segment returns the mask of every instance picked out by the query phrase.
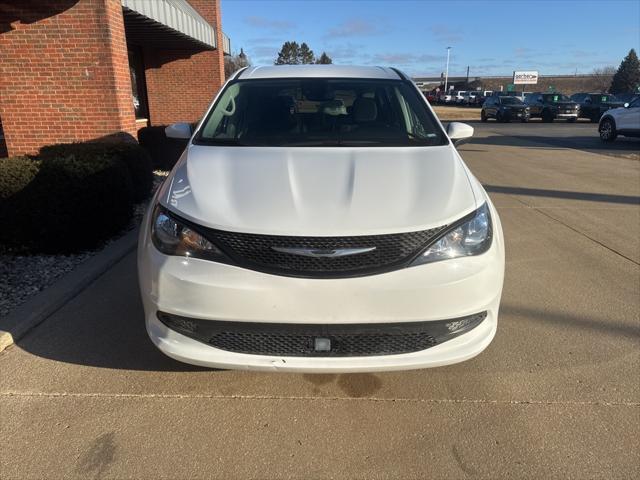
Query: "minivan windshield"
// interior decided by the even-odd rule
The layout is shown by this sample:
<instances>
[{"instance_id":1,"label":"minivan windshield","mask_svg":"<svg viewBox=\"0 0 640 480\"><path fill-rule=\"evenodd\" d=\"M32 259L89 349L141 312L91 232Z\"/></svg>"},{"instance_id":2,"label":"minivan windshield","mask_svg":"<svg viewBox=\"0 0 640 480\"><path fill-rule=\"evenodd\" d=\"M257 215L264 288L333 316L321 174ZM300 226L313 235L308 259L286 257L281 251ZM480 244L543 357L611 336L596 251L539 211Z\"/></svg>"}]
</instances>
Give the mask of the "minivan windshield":
<instances>
[{"instance_id":1,"label":"minivan windshield","mask_svg":"<svg viewBox=\"0 0 640 480\"><path fill-rule=\"evenodd\" d=\"M413 85L400 80L336 79L307 79L239 80L229 83L205 120L194 139L195 144L237 146L430 146L448 144L444 133Z\"/></svg>"}]
</instances>

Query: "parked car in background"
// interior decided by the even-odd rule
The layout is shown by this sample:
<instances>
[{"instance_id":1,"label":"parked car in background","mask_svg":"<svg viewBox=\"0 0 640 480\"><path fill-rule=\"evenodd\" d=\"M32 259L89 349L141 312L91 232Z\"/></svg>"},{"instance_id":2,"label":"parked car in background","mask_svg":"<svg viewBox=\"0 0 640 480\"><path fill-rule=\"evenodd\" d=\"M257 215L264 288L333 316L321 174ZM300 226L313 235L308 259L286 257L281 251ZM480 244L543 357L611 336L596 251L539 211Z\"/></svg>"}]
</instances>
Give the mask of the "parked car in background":
<instances>
[{"instance_id":1,"label":"parked car in background","mask_svg":"<svg viewBox=\"0 0 640 480\"><path fill-rule=\"evenodd\" d=\"M432 104L436 103L437 97L437 92L433 91L429 91L431 92L423 92L429 103Z\"/></svg>"},{"instance_id":2,"label":"parked car in background","mask_svg":"<svg viewBox=\"0 0 640 480\"><path fill-rule=\"evenodd\" d=\"M506 96L513 97L517 97L519 96L518 92L500 91L493 91L490 96L493 97L499 97Z\"/></svg>"},{"instance_id":3,"label":"parked car in background","mask_svg":"<svg viewBox=\"0 0 640 480\"><path fill-rule=\"evenodd\" d=\"M529 107L521 100L515 97L505 96L494 96L487 99L482 106L481 115L481 121L485 122L490 118L494 118L499 122L509 122L512 120L519 120L523 123L529 121Z\"/></svg>"},{"instance_id":4,"label":"parked car in background","mask_svg":"<svg viewBox=\"0 0 640 480\"><path fill-rule=\"evenodd\" d=\"M601 140L605 142L609 142L613 141L620 135L630 137L640 137L640 98L636 98L632 103L625 103L623 107L607 110L599 121L599 132Z\"/></svg>"},{"instance_id":5,"label":"parked car in background","mask_svg":"<svg viewBox=\"0 0 640 480\"><path fill-rule=\"evenodd\" d=\"M624 106L624 103L632 103L636 98L640 98L640 93L636 92L629 92L625 93L615 94L617 100L621 102Z\"/></svg>"},{"instance_id":6,"label":"parked car in background","mask_svg":"<svg viewBox=\"0 0 640 480\"><path fill-rule=\"evenodd\" d=\"M438 96L438 103L445 104L450 104L453 102L453 98L454 98L452 93L440 92Z\"/></svg>"},{"instance_id":7,"label":"parked car in background","mask_svg":"<svg viewBox=\"0 0 640 480\"><path fill-rule=\"evenodd\" d=\"M468 91L464 96L463 100L463 104L467 106L472 106L481 105L483 100L482 93L483 92L477 91Z\"/></svg>"},{"instance_id":8,"label":"parked car in background","mask_svg":"<svg viewBox=\"0 0 640 480\"><path fill-rule=\"evenodd\" d=\"M580 108L579 113L579 118L588 118L594 123L598 122L603 114L609 109L622 107L625 103L618 100L614 95L603 93L577 93L571 96L571 100L579 104Z\"/></svg>"},{"instance_id":9,"label":"parked car in background","mask_svg":"<svg viewBox=\"0 0 640 480\"><path fill-rule=\"evenodd\" d=\"M466 96L467 91L456 91L454 92L453 93L453 102L456 104L462 104L464 99L465 94Z\"/></svg>"},{"instance_id":10,"label":"parked car in background","mask_svg":"<svg viewBox=\"0 0 640 480\"><path fill-rule=\"evenodd\" d=\"M183 156L153 197L142 223L138 251L138 276L149 337L162 352L179 361L215 368L326 373L416 369L463 362L482 352L495 336L504 275L504 240L498 213L479 181L473 176L455 148L473 135L473 127L453 121L444 129L423 96L405 74L390 68L319 65L291 65L249 68L238 71L220 91L195 132L185 123L168 126L167 136L189 140Z\"/></svg>"},{"instance_id":11,"label":"parked car in background","mask_svg":"<svg viewBox=\"0 0 640 480\"><path fill-rule=\"evenodd\" d=\"M552 122L556 119L565 119L569 122L574 122L578 119L579 111L579 107L578 103L574 102L567 96L561 93L550 93L536 92L525 97L525 103L530 107L530 118L540 118L545 122Z\"/></svg>"}]
</instances>

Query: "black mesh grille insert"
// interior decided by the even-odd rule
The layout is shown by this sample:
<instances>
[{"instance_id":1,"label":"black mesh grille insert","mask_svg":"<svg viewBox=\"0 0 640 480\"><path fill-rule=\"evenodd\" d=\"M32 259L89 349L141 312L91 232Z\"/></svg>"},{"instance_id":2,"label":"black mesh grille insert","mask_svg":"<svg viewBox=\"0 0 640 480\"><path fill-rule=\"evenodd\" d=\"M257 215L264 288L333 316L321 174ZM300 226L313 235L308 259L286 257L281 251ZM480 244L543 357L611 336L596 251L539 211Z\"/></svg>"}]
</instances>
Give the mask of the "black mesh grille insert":
<instances>
[{"instance_id":1,"label":"black mesh grille insert","mask_svg":"<svg viewBox=\"0 0 640 480\"><path fill-rule=\"evenodd\" d=\"M233 260L241 266L252 269L295 276L321 277L326 276L333 277L379 273L403 266L421 252L432 239L447 227L443 227L415 232L366 236L327 237L277 236L239 233L215 230L207 230L207 237L217 245ZM283 248L307 249L326 252L342 249L365 248L376 247L372 251L350 255L334 257L314 257L276 251L274 248Z\"/></svg>"},{"instance_id":2,"label":"black mesh grille insert","mask_svg":"<svg viewBox=\"0 0 640 480\"><path fill-rule=\"evenodd\" d=\"M331 348L330 352L315 352L314 343L316 337L309 335L300 335L265 333L235 332L222 332L215 335L208 341L212 346L225 350L240 353L291 356L335 355L350 356L377 355L397 354L422 350L426 349L437 344L435 338L426 333L388 334L382 333L335 335L327 337L330 341Z\"/></svg>"},{"instance_id":3,"label":"black mesh grille insert","mask_svg":"<svg viewBox=\"0 0 640 480\"><path fill-rule=\"evenodd\" d=\"M467 332L480 324L487 317L487 311L464 317L437 321L373 324L290 324L218 321L194 319L158 312L158 318L168 327L182 334L222 350L237 353L282 356L367 356L401 354L424 350ZM319 349L317 340L329 343L327 348Z\"/></svg>"}]
</instances>

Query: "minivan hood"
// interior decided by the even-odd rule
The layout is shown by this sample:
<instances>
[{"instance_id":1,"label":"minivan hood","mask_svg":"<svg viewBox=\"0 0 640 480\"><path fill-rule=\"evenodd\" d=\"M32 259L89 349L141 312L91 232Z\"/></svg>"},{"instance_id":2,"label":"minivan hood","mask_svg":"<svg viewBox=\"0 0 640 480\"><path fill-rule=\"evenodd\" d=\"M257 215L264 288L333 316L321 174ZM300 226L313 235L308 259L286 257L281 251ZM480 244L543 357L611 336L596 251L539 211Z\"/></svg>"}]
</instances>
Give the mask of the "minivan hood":
<instances>
[{"instance_id":1,"label":"minivan hood","mask_svg":"<svg viewBox=\"0 0 640 480\"><path fill-rule=\"evenodd\" d=\"M268 234L316 236L361 235L422 230L450 224L477 207L470 179L455 149L450 146L390 148L302 147L222 147L190 145L163 186L159 196L160 203L177 214L198 224L222 230Z\"/></svg>"}]
</instances>

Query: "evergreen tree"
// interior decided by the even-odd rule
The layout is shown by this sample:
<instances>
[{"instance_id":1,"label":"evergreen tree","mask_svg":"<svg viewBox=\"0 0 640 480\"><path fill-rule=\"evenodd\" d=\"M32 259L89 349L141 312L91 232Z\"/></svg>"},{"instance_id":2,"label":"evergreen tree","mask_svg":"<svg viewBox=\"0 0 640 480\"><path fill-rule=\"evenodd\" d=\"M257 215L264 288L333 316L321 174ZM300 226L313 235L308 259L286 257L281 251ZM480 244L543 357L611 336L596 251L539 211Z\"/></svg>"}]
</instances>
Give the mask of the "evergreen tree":
<instances>
[{"instance_id":1,"label":"evergreen tree","mask_svg":"<svg viewBox=\"0 0 640 480\"><path fill-rule=\"evenodd\" d=\"M640 62L634 49L631 49L628 54L621 63L617 71L613 77L610 88L610 93L617 94L617 93L636 92L640 84Z\"/></svg>"},{"instance_id":2,"label":"evergreen tree","mask_svg":"<svg viewBox=\"0 0 640 480\"><path fill-rule=\"evenodd\" d=\"M300 47L296 41L292 42L287 41L283 45L275 61L275 65L292 65L300 63Z\"/></svg>"},{"instance_id":3,"label":"evergreen tree","mask_svg":"<svg viewBox=\"0 0 640 480\"><path fill-rule=\"evenodd\" d=\"M287 41L282 46L274 63L276 65L318 64L331 64L332 60L324 51L317 60L312 49L304 42L299 45L296 41Z\"/></svg>"},{"instance_id":4,"label":"evergreen tree","mask_svg":"<svg viewBox=\"0 0 640 480\"><path fill-rule=\"evenodd\" d=\"M332 59L325 53L327 52L323 52L319 58L317 59L315 63L320 64L332 64Z\"/></svg>"},{"instance_id":5,"label":"evergreen tree","mask_svg":"<svg viewBox=\"0 0 640 480\"><path fill-rule=\"evenodd\" d=\"M314 53L313 52L306 43L303 42L300 46L298 53L298 64L311 64L315 63Z\"/></svg>"}]
</instances>

